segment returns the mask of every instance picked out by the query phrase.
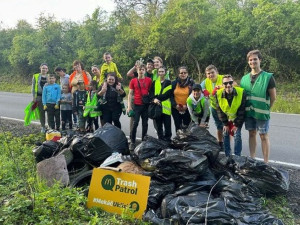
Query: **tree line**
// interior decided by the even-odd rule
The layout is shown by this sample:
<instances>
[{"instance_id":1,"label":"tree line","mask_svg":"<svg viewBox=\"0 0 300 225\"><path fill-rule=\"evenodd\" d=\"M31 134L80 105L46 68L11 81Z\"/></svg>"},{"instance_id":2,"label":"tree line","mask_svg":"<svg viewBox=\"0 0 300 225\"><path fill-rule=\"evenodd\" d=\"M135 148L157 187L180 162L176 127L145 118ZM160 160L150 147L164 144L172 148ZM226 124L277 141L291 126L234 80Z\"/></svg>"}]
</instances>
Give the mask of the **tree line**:
<instances>
[{"instance_id":1,"label":"tree line","mask_svg":"<svg viewBox=\"0 0 300 225\"><path fill-rule=\"evenodd\" d=\"M205 67L210 64L216 65L221 74L229 73L239 78L248 71L246 56L247 52L253 49L260 49L263 55L263 68L268 71L274 72L276 79L298 80L300 71L300 5L298 0L114 0L117 8L110 14L97 7L91 15L87 15L83 21L79 23L68 21L58 21L52 16L39 15L35 27L24 20L19 21L15 28L5 29L0 27L0 75L20 75L26 78L39 71L39 65L43 62L47 62L51 73L57 65L65 68L71 73L72 63L75 59L81 60L88 69L95 64L100 66L103 62L102 56L104 52L111 52L114 60L117 64L121 73L125 78L127 70L133 66L136 60L142 58L147 59L157 55L163 58L167 67L175 77L177 67L181 65L187 65L194 79L199 80L203 79Z\"/></svg>"}]
</instances>

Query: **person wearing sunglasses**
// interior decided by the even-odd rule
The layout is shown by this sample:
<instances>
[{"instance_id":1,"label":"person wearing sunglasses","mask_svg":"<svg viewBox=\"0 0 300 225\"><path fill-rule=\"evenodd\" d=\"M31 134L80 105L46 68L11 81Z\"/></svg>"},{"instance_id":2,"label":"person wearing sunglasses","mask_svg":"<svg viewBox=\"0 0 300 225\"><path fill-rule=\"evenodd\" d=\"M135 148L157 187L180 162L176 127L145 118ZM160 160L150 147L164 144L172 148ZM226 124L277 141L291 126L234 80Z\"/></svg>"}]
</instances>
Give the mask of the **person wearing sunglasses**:
<instances>
[{"instance_id":1,"label":"person wearing sunglasses","mask_svg":"<svg viewBox=\"0 0 300 225\"><path fill-rule=\"evenodd\" d=\"M184 129L187 128L191 121L190 115L188 110L186 101L191 93L194 82L189 76L187 67L185 66L181 66L178 70L179 73L177 79L176 79L172 82L172 86L171 99L170 97L172 108L172 118L173 116L176 132L180 129Z\"/></svg>"},{"instance_id":2,"label":"person wearing sunglasses","mask_svg":"<svg viewBox=\"0 0 300 225\"><path fill-rule=\"evenodd\" d=\"M276 94L275 81L272 73L269 73L262 70L260 66L262 60L262 56L259 50L252 50L247 54L247 58L248 64L251 69L251 72L243 76L241 82L241 87L245 89L247 97L246 106L246 110L245 127L249 132L249 142L250 156L254 159L256 152L256 135L258 130L260 136L261 142L262 151L265 163L269 163L268 162L270 151L270 143L268 134L270 117L270 110L274 103L276 98Z\"/></svg>"},{"instance_id":3,"label":"person wearing sunglasses","mask_svg":"<svg viewBox=\"0 0 300 225\"><path fill-rule=\"evenodd\" d=\"M239 87L233 86L234 82L231 75L223 75L222 81L223 87L217 90L215 97L216 103L216 109L218 117L223 124L223 136L225 155L230 157L231 152L230 139L230 135L234 137L234 154L240 156L241 154L242 148L241 129L243 125L244 121L245 113L246 95L243 89Z\"/></svg>"}]
</instances>

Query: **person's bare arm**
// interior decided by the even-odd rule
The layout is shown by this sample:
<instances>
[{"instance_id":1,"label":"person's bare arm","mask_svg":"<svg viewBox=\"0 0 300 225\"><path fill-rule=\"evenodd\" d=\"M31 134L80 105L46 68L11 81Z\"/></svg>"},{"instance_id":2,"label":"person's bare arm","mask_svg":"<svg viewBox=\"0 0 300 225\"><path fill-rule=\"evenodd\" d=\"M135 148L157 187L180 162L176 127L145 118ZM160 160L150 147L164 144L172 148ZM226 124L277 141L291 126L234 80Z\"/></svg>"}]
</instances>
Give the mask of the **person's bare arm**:
<instances>
[{"instance_id":1,"label":"person's bare arm","mask_svg":"<svg viewBox=\"0 0 300 225\"><path fill-rule=\"evenodd\" d=\"M273 89L268 89L268 92L270 96L270 109L272 107L276 99L276 88L271 88Z\"/></svg>"}]
</instances>

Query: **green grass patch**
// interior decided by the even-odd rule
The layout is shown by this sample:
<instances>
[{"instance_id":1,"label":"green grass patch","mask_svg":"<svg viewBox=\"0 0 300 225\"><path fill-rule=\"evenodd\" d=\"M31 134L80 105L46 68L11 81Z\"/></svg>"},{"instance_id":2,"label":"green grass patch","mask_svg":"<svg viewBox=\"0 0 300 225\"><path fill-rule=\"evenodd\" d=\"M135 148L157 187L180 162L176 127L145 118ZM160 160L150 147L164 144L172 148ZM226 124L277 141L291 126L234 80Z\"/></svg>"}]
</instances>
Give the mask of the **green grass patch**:
<instances>
[{"instance_id":1,"label":"green grass patch","mask_svg":"<svg viewBox=\"0 0 300 225\"><path fill-rule=\"evenodd\" d=\"M81 224L103 224L107 225L120 224L124 224L128 225L135 224L149 224L142 221L134 219L130 212L126 212L122 215L116 215L105 212L97 208L87 209L86 204L87 199L84 193L85 190L79 188L61 187L58 183L51 187L46 186L44 181L40 180L37 176L36 171L36 165L32 151L35 141L44 141L44 135L32 135L21 137L15 137L10 133L0 132L0 159L1 163L0 178L0 224L6 225L17 224Z\"/></svg>"},{"instance_id":2,"label":"green grass patch","mask_svg":"<svg viewBox=\"0 0 300 225\"><path fill-rule=\"evenodd\" d=\"M272 198L263 198L263 202L266 208L268 208L272 214L273 215L284 222L285 225L294 225L298 224L299 220L297 223L291 210L289 209L287 199L284 195L279 195Z\"/></svg>"}]
</instances>

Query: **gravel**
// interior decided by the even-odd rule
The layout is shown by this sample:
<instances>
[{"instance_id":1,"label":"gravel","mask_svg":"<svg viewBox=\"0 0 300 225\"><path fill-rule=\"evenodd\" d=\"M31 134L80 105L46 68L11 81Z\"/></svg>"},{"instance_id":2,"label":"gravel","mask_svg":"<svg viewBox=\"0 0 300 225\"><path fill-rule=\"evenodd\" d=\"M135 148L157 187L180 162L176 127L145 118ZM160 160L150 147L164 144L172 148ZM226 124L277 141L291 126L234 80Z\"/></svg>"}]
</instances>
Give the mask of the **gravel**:
<instances>
[{"instance_id":1,"label":"gravel","mask_svg":"<svg viewBox=\"0 0 300 225\"><path fill-rule=\"evenodd\" d=\"M296 219L296 224L300 224L300 172L300 168L290 167L279 165L273 165L276 167L284 169L288 171L290 176L290 185L289 190L286 196L288 200L289 207L292 211L293 212ZM23 122L4 119L0 117L0 132L10 132L14 134L16 136L20 136L32 134L41 132L40 131L40 125L36 124L32 124L28 126L25 127Z\"/></svg>"}]
</instances>

